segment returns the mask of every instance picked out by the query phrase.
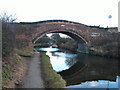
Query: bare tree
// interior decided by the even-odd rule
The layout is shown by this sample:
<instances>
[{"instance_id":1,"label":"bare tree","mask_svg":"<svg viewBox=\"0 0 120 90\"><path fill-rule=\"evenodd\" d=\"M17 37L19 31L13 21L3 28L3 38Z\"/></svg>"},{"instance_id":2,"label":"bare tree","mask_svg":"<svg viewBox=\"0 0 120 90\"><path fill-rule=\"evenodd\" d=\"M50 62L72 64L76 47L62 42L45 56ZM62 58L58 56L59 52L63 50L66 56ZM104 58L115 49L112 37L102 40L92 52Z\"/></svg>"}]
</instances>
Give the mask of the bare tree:
<instances>
[{"instance_id":1,"label":"bare tree","mask_svg":"<svg viewBox=\"0 0 120 90\"><path fill-rule=\"evenodd\" d=\"M3 22L11 22L11 23L16 21L17 19L17 17L16 19L14 14L14 17L11 13L11 15L8 15L8 14L4 12L5 13L1 13L0 16L0 20Z\"/></svg>"}]
</instances>

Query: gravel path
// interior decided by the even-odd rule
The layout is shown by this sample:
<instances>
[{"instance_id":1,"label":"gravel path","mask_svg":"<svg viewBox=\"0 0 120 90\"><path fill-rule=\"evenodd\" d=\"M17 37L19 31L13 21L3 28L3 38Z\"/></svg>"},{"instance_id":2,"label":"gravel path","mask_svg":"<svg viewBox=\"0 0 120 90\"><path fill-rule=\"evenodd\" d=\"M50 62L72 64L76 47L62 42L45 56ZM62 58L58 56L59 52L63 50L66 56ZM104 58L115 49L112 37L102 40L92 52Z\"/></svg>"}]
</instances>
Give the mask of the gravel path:
<instances>
[{"instance_id":1,"label":"gravel path","mask_svg":"<svg viewBox=\"0 0 120 90\"><path fill-rule=\"evenodd\" d=\"M34 56L32 58L31 63L30 61L29 68L27 74L26 79L23 84L23 87L21 88L44 88L43 80L42 80L40 66L40 57L39 59L40 53L36 52Z\"/></svg>"}]
</instances>

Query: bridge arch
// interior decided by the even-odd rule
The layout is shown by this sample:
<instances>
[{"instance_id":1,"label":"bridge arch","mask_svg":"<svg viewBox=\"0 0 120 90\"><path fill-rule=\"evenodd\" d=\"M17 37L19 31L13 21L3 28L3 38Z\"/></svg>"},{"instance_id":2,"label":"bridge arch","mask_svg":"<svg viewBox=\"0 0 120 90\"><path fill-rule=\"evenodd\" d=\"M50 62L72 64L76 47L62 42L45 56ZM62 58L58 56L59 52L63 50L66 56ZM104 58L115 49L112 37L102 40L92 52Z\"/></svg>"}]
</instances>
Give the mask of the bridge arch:
<instances>
[{"instance_id":1,"label":"bridge arch","mask_svg":"<svg viewBox=\"0 0 120 90\"><path fill-rule=\"evenodd\" d=\"M43 32L37 35L32 41L34 43L39 39L43 37L45 35L51 33L62 33L67 35L78 41L78 40L82 40L80 41L83 42L87 44L87 41L81 36L76 33L71 31L62 30L56 31L58 30L51 30L53 31L49 31Z\"/></svg>"},{"instance_id":2,"label":"bridge arch","mask_svg":"<svg viewBox=\"0 0 120 90\"><path fill-rule=\"evenodd\" d=\"M76 32L72 30L67 30L66 32L66 29L60 29L58 30L53 28L52 30L46 30L45 32L39 33L38 34L32 41L34 43L45 35L51 33L60 33L65 34L69 36L78 42L78 47L77 51L81 52L88 53L88 51L87 40L86 40Z\"/></svg>"}]
</instances>

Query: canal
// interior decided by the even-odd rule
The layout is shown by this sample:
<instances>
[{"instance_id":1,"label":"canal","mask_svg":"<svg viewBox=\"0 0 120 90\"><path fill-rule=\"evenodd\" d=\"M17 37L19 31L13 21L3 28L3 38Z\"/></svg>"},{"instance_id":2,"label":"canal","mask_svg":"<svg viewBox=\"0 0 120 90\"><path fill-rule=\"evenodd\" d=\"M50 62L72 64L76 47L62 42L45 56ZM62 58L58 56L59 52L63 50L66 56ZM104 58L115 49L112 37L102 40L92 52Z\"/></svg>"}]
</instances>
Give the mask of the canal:
<instances>
[{"instance_id":1,"label":"canal","mask_svg":"<svg viewBox=\"0 0 120 90\"><path fill-rule=\"evenodd\" d=\"M48 56L50 57L50 61L54 70L63 77L63 79L67 82L67 86L65 86L69 89L74 88L102 88L103 90L108 89L118 88L119 84L118 86L119 83L118 83L120 79L120 73L118 73L118 67L119 61L117 59L101 57L100 56L96 56L80 53L73 53L70 51L62 50L57 48L53 48L52 47L48 48L39 48L40 51L45 51Z\"/></svg>"}]
</instances>

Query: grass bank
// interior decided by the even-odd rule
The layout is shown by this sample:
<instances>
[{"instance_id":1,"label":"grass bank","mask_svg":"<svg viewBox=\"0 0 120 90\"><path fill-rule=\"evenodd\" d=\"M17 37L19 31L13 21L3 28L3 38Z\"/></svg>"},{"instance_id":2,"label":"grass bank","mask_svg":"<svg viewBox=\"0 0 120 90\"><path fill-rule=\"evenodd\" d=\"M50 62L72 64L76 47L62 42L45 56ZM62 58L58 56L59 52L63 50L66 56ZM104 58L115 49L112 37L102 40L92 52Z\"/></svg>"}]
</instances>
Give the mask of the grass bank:
<instances>
[{"instance_id":1,"label":"grass bank","mask_svg":"<svg viewBox=\"0 0 120 90\"><path fill-rule=\"evenodd\" d=\"M21 84L22 78L23 76L26 70L25 71L26 62L27 61L23 60L24 59L20 57L20 56L16 54L12 56L10 56L4 59L9 60L4 62L3 61L2 68L2 87L5 88L15 88L17 84L18 85L20 82Z\"/></svg>"},{"instance_id":2,"label":"grass bank","mask_svg":"<svg viewBox=\"0 0 120 90\"><path fill-rule=\"evenodd\" d=\"M16 53L21 56L25 57L29 57L33 56L34 53L29 51L26 51L16 50Z\"/></svg>"},{"instance_id":3,"label":"grass bank","mask_svg":"<svg viewBox=\"0 0 120 90\"><path fill-rule=\"evenodd\" d=\"M117 42L111 42L110 44L106 44L101 46L97 46L89 49L89 53L95 55L107 57L120 58L120 55L118 47L119 49L119 47Z\"/></svg>"},{"instance_id":4,"label":"grass bank","mask_svg":"<svg viewBox=\"0 0 120 90\"><path fill-rule=\"evenodd\" d=\"M2 65L2 87L5 88L16 88L16 86L21 84L23 80L25 73L26 75L27 68L28 66L27 65L29 60L26 59L28 58L24 58L30 56L30 54L28 55L25 53L23 53L22 55L15 50L15 53L14 54L4 58L3 58L2 62L3 60ZM22 53L22 51L20 52ZM26 57L23 57L24 56Z\"/></svg>"},{"instance_id":5,"label":"grass bank","mask_svg":"<svg viewBox=\"0 0 120 90\"><path fill-rule=\"evenodd\" d=\"M40 54L41 58L41 65L43 72L43 74L42 72L44 80L45 88L65 88L66 87L66 83L59 74L56 74L58 73L54 70L53 69L51 64L50 63L50 58L44 53L46 52L41 52L41 56Z\"/></svg>"}]
</instances>

